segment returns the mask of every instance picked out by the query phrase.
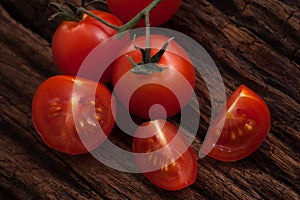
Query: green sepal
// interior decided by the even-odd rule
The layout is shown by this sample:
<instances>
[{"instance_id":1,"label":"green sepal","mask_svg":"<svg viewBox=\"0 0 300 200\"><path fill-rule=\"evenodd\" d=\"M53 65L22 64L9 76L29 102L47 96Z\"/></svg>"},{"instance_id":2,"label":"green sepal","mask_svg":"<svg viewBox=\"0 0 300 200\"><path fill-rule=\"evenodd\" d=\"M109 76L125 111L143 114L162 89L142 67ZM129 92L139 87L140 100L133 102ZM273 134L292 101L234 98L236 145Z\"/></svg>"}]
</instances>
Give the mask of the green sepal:
<instances>
[{"instance_id":1,"label":"green sepal","mask_svg":"<svg viewBox=\"0 0 300 200\"><path fill-rule=\"evenodd\" d=\"M167 48L170 43L174 38L174 37L170 38L169 38L163 46L156 54L151 57L151 63L158 63L161 58L165 52Z\"/></svg>"},{"instance_id":2,"label":"green sepal","mask_svg":"<svg viewBox=\"0 0 300 200\"><path fill-rule=\"evenodd\" d=\"M134 66L131 70L131 72L137 74L150 75L154 73L154 72L158 72L160 73L169 68L167 67L160 67L155 63L146 63L148 64L143 64Z\"/></svg>"},{"instance_id":3,"label":"green sepal","mask_svg":"<svg viewBox=\"0 0 300 200\"><path fill-rule=\"evenodd\" d=\"M142 60L141 62L137 64L132 58L132 57L127 56L128 59L132 65L132 67L131 72L137 74L150 75L154 73L155 72L162 72L167 69L169 68L165 66L161 67L158 66L158 63L165 52L167 48L170 43L174 38L173 37L168 39L163 46L154 56L150 57L150 54L151 48L147 48L143 49L139 47L135 44L135 39L136 35L134 35L133 42L134 47L135 49L140 51L142 55Z\"/></svg>"}]
</instances>

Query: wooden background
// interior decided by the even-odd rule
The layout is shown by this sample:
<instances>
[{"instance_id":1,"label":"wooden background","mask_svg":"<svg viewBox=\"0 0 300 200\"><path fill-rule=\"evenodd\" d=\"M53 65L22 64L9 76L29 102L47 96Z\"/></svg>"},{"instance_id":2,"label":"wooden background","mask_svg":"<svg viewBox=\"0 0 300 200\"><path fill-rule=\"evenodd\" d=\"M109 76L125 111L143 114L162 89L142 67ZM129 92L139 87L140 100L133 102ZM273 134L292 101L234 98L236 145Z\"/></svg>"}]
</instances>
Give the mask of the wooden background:
<instances>
[{"instance_id":1,"label":"wooden background","mask_svg":"<svg viewBox=\"0 0 300 200\"><path fill-rule=\"evenodd\" d=\"M231 94L240 84L244 84L256 91L267 103L271 111L272 125L270 133L259 149L250 156L240 161L232 163L223 163L207 157L198 161L198 176L196 182L188 188L174 192L164 191L152 185L143 175L119 172L100 163L90 155L73 156L62 154L48 148L42 141L33 127L31 119L31 103L34 92L45 79L59 73L53 61L50 43L53 32L59 22L48 22L47 18L51 12L47 6L48 0L2 0L0 7L0 163L0 199L167 199L299 199L300 187L299 171L300 145L299 123L300 95L300 0L185 0L175 17L164 26L181 32L188 35L200 43L214 59L223 77L227 95ZM197 150L208 126L210 112L209 99L205 86L198 84L196 90L202 105L199 136L192 146ZM129 148L130 144L128 137L118 135L119 131L116 127L110 139L120 146Z\"/></svg>"}]
</instances>

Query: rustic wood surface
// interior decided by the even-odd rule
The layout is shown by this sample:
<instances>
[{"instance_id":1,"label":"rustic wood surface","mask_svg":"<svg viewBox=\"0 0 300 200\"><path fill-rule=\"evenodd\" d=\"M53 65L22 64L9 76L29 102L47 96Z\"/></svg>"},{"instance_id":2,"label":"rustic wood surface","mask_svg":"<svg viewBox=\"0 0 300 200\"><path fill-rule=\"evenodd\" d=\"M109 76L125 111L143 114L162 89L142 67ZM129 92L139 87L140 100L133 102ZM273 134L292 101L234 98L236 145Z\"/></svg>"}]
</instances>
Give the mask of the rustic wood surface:
<instances>
[{"instance_id":1,"label":"rustic wood surface","mask_svg":"<svg viewBox=\"0 0 300 200\"><path fill-rule=\"evenodd\" d=\"M264 142L252 155L240 161L232 163L219 162L208 157L199 160L197 180L191 187L175 192L164 191L154 186L141 174L133 174L116 171L100 163L89 154L77 156L66 155L52 150L45 145L33 127L31 119L31 103L34 92L45 79L59 73L52 58L50 41L54 30L59 22L49 22L47 18L51 12L47 5L49 1L43 0L22 1L18 0L2 0L0 7L0 163L0 199L166 199L299 199L300 189L300 147L300 132L299 127L300 113L300 0L230 0L226 1L208 0L185 0L175 17L163 26L181 32L195 39L211 54L223 77L227 95L231 93L241 84L247 85L259 94L269 106L272 118L271 130ZM196 90L202 105L199 136L192 146L198 151L209 122L210 110L209 98L205 86L199 83ZM115 127L110 139L123 148L129 148L131 139L127 136L120 135L120 131Z\"/></svg>"}]
</instances>

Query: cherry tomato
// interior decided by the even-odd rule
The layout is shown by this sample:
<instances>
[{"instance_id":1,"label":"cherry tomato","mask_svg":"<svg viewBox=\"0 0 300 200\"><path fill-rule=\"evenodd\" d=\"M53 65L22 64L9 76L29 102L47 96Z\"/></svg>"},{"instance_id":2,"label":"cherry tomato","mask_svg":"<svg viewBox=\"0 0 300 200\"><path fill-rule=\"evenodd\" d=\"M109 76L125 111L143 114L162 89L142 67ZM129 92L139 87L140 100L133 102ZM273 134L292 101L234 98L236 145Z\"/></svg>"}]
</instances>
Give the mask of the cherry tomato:
<instances>
[{"instance_id":1,"label":"cherry tomato","mask_svg":"<svg viewBox=\"0 0 300 200\"><path fill-rule=\"evenodd\" d=\"M254 152L262 143L270 129L270 114L266 103L254 92L242 84L229 98L227 102L226 109L223 110L216 119L209 131L207 138L208 140L204 142L204 149L208 149L212 144L213 146L212 150L207 154L210 156L218 160L227 161L235 161L244 158ZM223 117L224 127L220 123ZM212 142L217 140L217 143Z\"/></svg>"},{"instance_id":2,"label":"cherry tomato","mask_svg":"<svg viewBox=\"0 0 300 200\"><path fill-rule=\"evenodd\" d=\"M129 21L137 14L150 4L153 0L107 0L107 3L110 10L113 14L117 16L125 23ZM179 8L182 2L182 0L163 0L159 5L150 12L150 25L153 26L159 26L168 21L176 12ZM143 27L145 26L145 22L144 20L137 24L137 27Z\"/></svg>"},{"instance_id":3,"label":"cherry tomato","mask_svg":"<svg viewBox=\"0 0 300 200\"><path fill-rule=\"evenodd\" d=\"M58 151L71 154L81 154L92 150L99 146L110 133L112 130L115 122L113 115L115 111L115 102L111 93L103 84L90 81L83 79L75 79L75 77L63 75L59 75L50 78L43 82L37 90L34 96L32 104L32 121L37 131L46 144ZM74 86L81 88L73 91ZM98 128L99 125L102 129Z\"/></svg>"},{"instance_id":4,"label":"cherry tomato","mask_svg":"<svg viewBox=\"0 0 300 200\"><path fill-rule=\"evenodd\" d=\"M186 53L181 46L172 40L158 63L158 67L166 67L168 68L161 72L154 72L150 75L138 74L131 72L132 66L128 59L129 56L138 64L142 59L141 52L133 47L131 42L124 50L125 53L113 62L113 81L115 92L121 102L128 107L131 113L146 119L159 118L164 118L165 114L169 117L181 111L181 110L189 101L193 93L196 79L195 70ZM150 44L152 48L150 54L153 55L159 51L159 49L168 39L167 37L160 35L151 35ZM145 47L146 43L146 39L143 35L135 40L135 44L140 47ZM165 111L157 107L154 106L158 104L164 107ZM150 107L152 110L152 116L149 115Z\"/></svg>"},{"instance_id":5,"label":"cherry tomato","mask_svg":"<svg viewBox=\"0 0 300 200\"><path fill-rule=\"evenodd\" d=\"M71 75L76 76L80 66L88 54L99 44L117 33L115 30L107 26L93 18L85 14L84 13L82 20L78 22L68 21L64 21L56 30L53 36L52 41L52 51L54 59L57 65L62 72L67 75ZM122 21L112 14L96 10L90 10L90 12L114 25L118 26L122 25ZM102 77L100 81L105 83L111 81L111 72L107 71ZM99 55L99 59L101 59L101 55Z\"/></svg>"},{"instance_id":6,"label":"cherry tomato","mask_svg":"<svg viewBox=\"0 0 300 200\"><path fill-rule=\"evenodd\" d=\"M132 148L138 165L144 174L152 183L161 188L168 190L178 190L193 184L197 175L197 158L195 153L188 142L187 138L178 130L178 128L169 122L164 120L156 120L154 121L146 122L139 126L135 133Z\"/></svg>"}]
</instances>

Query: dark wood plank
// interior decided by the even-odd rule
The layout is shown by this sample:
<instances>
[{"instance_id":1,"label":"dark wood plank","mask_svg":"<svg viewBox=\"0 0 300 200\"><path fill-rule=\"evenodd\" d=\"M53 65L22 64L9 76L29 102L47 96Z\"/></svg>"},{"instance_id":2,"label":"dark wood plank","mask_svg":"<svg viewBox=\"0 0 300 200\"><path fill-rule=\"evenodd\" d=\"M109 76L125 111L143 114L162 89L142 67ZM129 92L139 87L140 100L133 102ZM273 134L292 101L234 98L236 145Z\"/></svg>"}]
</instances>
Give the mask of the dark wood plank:
<instances>
[{"instance_id":1,"label":"dark wood plank","mask_svg":"<svg viewBox=\"0 0 300 200\"><path fill-rule=\"evenodd\" d=\"M76 156L62 154L48 148L42 141L34 129L31 120L31 103L34 92L42 81L55 74L59 74L52 57L50 40L58 21L48 23L47 18L50 13L47 6L48 1L44 0L20 1L14 0L5 0L0 7L0 123L1 127L0 132L0 181L1 185L0 196L9 199L165 199L299 199L300 151L299 147L300 137L299 131L300 109L300 20L299 1L279 0L268 0L264 1L252 0L248 1L232 0L221 3L215 0L186 0L175 17L164 26L181 32L191 37L202 45L213 57L222 75L228 96L239 84L246 84L264 98L270 109L272 117L272 125L270 133L260 148L246 159L233 163L220 162L207 157L199 160L198 175L196 182L188 188L174 192L164 191L152 185L143 175L120 172L102 164L89 154ZM206 88L199 77L199 81L196 89L201 105L201 118L198 138L193 142L193 148L198 151L210 119L210 99ZM125 135L116 127L109 139L124 149L130 149L131 138ZM173 122L179 121L174 117Z\"/></svg>"}]
</instances>

